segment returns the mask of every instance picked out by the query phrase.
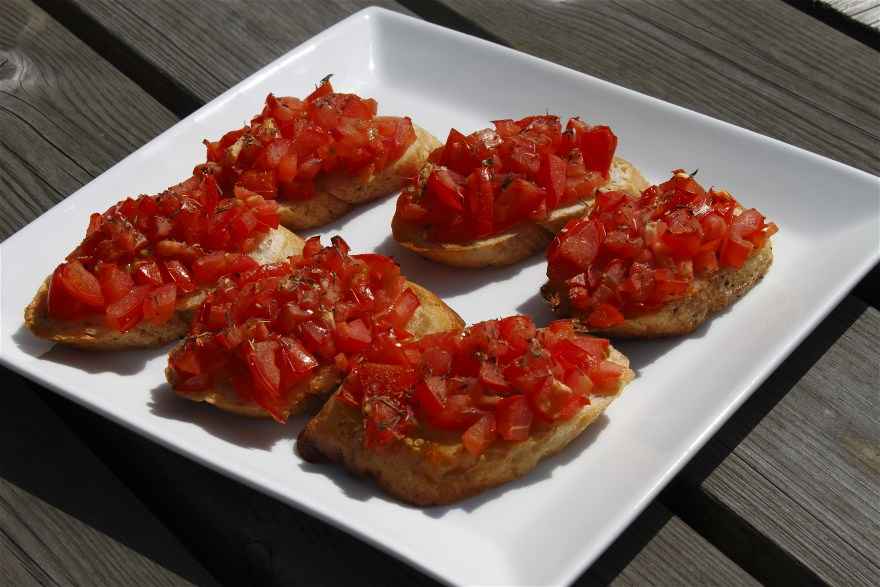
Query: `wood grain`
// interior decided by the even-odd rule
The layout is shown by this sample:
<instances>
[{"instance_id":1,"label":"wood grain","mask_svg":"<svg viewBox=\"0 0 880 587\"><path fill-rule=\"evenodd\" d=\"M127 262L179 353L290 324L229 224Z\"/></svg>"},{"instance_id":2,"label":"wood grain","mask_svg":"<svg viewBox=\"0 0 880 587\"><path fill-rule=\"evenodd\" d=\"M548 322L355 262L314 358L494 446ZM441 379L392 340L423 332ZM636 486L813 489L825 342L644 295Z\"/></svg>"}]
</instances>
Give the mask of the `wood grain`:
<instances>
[{"instance_id":1,"label":"wood grain","mask_svg":"<svg viewBox=\"0 0 880 587\"><path fill-rule=\"evenodd\" d=\"M370 5L377 5L404 12L404 8L392 0L323 0L319 2L274 1L260 3L260 10L253 10L253 3L215 2L206 10L204 3L193 0L166 0L122 2L111 0L73 0L79 10L110 32L153 66L160 75L170 79L201 100L206 102L265 65L324 29L355 12ZM143 83L148 86L152 81L146 78Z\"/></svg>"},{"instance_id":2,"label":"wood grain","mask_svg":"<svg viewBox=\"0 0 880 587\"><path fill-rule=\"evenodd\" d=\"M0 584L103 585L138 584L163 585L214 584L213 580L182 546L71 432L35 393L35 386L8 372L0 374L4 391L4 408L0 413L0 576Z\"/></svg>"},{"instance_id":3,"label":"wood grain","mask_svg":"<svg viewBox=\"0 0 880 587\"><path fill-rule=\"evenodd\" d=\"M177 119L33 4L24 0L4 0L0 25L0 138L0 185L3 195L0 206L0 238L5 238L171 124Z\"/></svg>"},{"instance_id":4,"label":"wood grain","mask_svg":"<svg viewBox=\"0 0 880 587\"><path fill-rule=\"evenodd\" d=\"M833 9L840 11L845 15L873 28L880 30L880 0L824 0L824 3Z\"/></svg>"}]
</instances>

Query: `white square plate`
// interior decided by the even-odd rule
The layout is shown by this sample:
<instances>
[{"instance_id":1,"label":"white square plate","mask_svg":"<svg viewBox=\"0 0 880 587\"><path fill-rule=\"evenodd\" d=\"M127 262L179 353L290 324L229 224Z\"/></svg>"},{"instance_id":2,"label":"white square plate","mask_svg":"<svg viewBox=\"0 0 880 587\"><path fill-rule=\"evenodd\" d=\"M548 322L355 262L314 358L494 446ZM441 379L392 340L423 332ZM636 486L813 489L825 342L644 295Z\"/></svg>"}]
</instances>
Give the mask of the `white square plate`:
<instances>
[{"instance_id":1,"label":"white square plate","mask_svg":"<svg viewBox=\"0 0 880 587\"><path fill-rule=\"evenodd\" d=\"M2 244L2 333L0 359L16 371L168 447L355 534L444 581L466 584L555 584L571 582L618 535L693 454L880 257L880 202L877 178L782 143L518 52L385 10L369 8L342 21L251 76L126 158ZM30 336L22 325L22 311L42 280L82 237L90 211L102 210L126 195L156 192L186 176L203 156L202 140L239 126L260 110L266 93L304 96L322 76L332 72L337 89L377 98L383 113L407 115L442 139L452 126L467 132L487 126L489 120L549 112L610 124L620 138L620 155L636 163L651 181L663 181L675 167L700 168L700 181L725 187L748 205L757 207L782 228L774 240L776 260L766 279L732 308L687 337L669 341L629 343L624 346L640 376L599 421L563 453L544 462L526 478L450 507L423 509L407 507L384 497L373 485L350 477L337 467L307 466L293 453L293 442L304 421L290 421L287 426L238 418L175 398L164 384L165 351L89 354L48 346ZM398 257L406 275L437 292L470 323L523 311L546 323L550 316L537 293L546 269L541 254L512 268L480 271L454 270L424 261L399 248L389 236L394 198L360 208L321 232L343 234L356 252L374 250Z\"/></svg>"}]
</instances>

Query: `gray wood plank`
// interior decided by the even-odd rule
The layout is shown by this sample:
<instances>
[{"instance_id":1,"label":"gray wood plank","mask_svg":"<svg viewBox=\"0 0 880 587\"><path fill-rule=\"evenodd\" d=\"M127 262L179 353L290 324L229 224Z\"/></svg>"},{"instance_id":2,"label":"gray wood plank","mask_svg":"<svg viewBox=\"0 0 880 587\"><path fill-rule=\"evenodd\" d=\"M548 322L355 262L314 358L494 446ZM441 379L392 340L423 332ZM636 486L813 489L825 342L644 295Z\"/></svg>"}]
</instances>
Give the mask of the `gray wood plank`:
<instances>
[{"instance_id":1,"label":"gray wood plank","mask_svg":"<svg viewBox=\"0 0 880 587\"><path fill-rule=\"evenodd\" d=\"M66 585L107 585L134 584L166 585L213 584L212 578L168 531L73 434L68 428L20 378L5 371L0 376L4 390L4 408L0 413L0 583L7 585L39 584Z\"/></svg>"},{"instance_id":2,"label":"gray wood plank","mask_svg":"<svg viewBox=\"0 0 880 587\"><path fill-rule=\"evenodd\" d=\"M4 0L0 22L0 140L0 184L4 196L0 202L0 238L6 237L174 122L175 117L33 4L22 0Z\"/></svg>"},{"instance_id":3,"label":"gray wood plank","mask_svg":"<svg viewBox=\"0 0 880 587\"><path fill-rule=\"evenodd\" d=\"M449 0L443 3L521 50L781 140L874 173L880 172L880 71L877 52L780 2L677 1L671 2L621 0L577 1L562 3L549 1Z\"/></svg>"},{"instance_id":4,"label":"gray wood plank","mask_svg":"<svg viewBox=\"0 0 880 587\"><path fill-rule=\"evenodd\" d=\"M173 115L29 2L17 0L5 4L7 18L0 21L0 67L3 113L0 130L0 178L4 191L3 238L176 120ZM249 489L191 463L57 397L46 394L46 400L137 493L224 582L275 584L329 584L345 582L430 584L427 578L351 537ZM725 583L748 583L748 576L658 504L626 533L622 547L612 546L585 582L600 583L617 577L616 584L644 583L648 578L662 585L674 580L715 576L728 579ZM80 577L59 563L48 568L32 562L60 547L41 534L69 535L63 525L93 524L106 533L108 520L92 521L94 514L58 501L57 490L65 485L33 478L26 483L16 477L32 496L11 483L0 488L15 497L18 511L26 507L34 512L26 524L10 515L7 522L17 536L39 536L41 540L2 543L3 558L16 564L0 564L0 582L12 584L63 582L57 576ZM56 462L54 453L40 456L41 470L81 466L79 456L59 453L66 463ZM24 467L33 451L22 447L16 453L0 454L3 471ZM176 563L153 553L151 546L133 542L134 551L176 571ZM38 389L3 371L9 394ZM120 573L145 573L143 564L120 562ZM131 576L118 582L153 582L145 575ZM100 492L109 501L122 498L111 488ZM35 416L39 413L23 405L19 411ZM321 27L329 24L319 20L308 26ZM118 514L120 524L129 518Z\"/></svg>"},{"instance_id":5,"label":"gray wood plank","mask_svg":"<svg viewBox=\"0 0 880 587\"><path fill-rule=\"evenodd\" d=\"M880 30L880 0L823 0L832 9L839 11L845 15L873 28Z\"/></svg>"},{"instance_id":6,"label":"gray wood plank","mask_svg":"<svg viewBox=\"0 0 880 587\"><path fill-rule=\"evenodd\" d=\"M367 6L377 5L403 12L408 11L394 0L327 0L316 2L275 1L256 4L231 2L215 3L208 9L197 0L138 0L123 3L112 0L72 0L77 7L154 66L158 72L174 81L202 101L209 100L279 56L338 21Z\"/></svg>"}]
</instances>

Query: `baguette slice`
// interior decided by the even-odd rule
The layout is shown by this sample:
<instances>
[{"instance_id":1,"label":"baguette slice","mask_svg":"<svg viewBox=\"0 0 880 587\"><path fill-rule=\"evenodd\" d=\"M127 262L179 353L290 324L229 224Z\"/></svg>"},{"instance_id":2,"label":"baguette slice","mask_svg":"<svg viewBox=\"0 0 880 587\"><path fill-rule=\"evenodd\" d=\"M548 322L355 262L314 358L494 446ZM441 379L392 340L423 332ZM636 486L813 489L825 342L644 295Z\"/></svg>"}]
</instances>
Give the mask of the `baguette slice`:
<instances>
[{"instance_id":1,"label":"baguette slice","mask_svg":"<svg viewBox=\"0 0 880 587\"><path fill-rule=\"evenodd\" d=\"M341 174L334 174L318 179L316 183L316 193L313 197L303 200L278 200L278 210L281 224L293 230L301 230L317 227L328 223L344 215L353 207L388 195L401 189L407 179L416 175L427 159L429 154L441 144L431 133L413 124L416 135L415 141L399 159L378 173L364 179L360 179Z\"/></svg>"},{"instance_id":2,"label":"baguette slice","mask_svg":"<svg viewBox=\"0 0 880 587\"><path fill-rule=\"evenodd\" d=\"M528 257L545 248L556 234L570 219L586 215L592 209L593 198L553 210L545 220L520 223L499 234L466 243L438 243L427 240L423 227L401 220L395 215L392 224L393 236L402 246L426 258L451 266L470 268L510 265ZM612 164L609 182L600 189L623 191L636 196L648 186L648 182L634 166L626 160L616 157ZM432 163L426 163L422 168L419 175L418 189L423 189L433 168Z\"/></svg>"},{"instance_id":3,"label":"baguette slice","mask_svg":"<svg viewBox=\"0 0 880 587\"><path fill-rule=\"evenodd\" d=\"M463 320L437 296L420 285L408 281L408 285L419 299L420 304L407 325L407 330L416 336L462 328L464 324ZM340 384L343 376L339 369L331 364L319 367L313 375L292 389L288 398L289 404L283 412L285 418L319 407ZM272 417L265 409L252 402L242 401L229 381L224 381L217 387L199 392L177 393L182 397L193 401L210 403L220 409L248 417L267 418ZM170 367L166 371L166 376L170 383L173 377Z\"/></svg>"},{"instance_id":4,"label":"baguette slice","mask_svg":"<svg viewBox=\"0 0 880 587\"><path fill-rule=\"evenodd\" d=\"M713 315L728 307L754 287L766 274L773 261L772 243L769 239L762 248L756 252L738 269L724 268L707 278L695 278L692 291L687 297L668 303L656 312L629 318L622 323L603 329L590 328L584 322L580 322L582 330L597 335L620 338L655 338L682 335L692 332ZM556 311L576 319L584 317L564 306L562 293L548 282L542 289L542 294Z\"/></svg>"},{"instance_id":5,"label":"baguette slice","mask_svg":"<svg viewBox=\"0 0 880 587\"><path fill-rule=\"evenodd\" d=\"M373 478L382 489L402 501L421 506L448 504L469 497L527 474L542 459L560 451L596 420L634 377L626 357L611 347L609 359L625 368L624 374L615 393L591 396L589 403L570 419L555 425L544 425L523 442L496 441L477 458L465 449L458 436L437 435L431 438L406 438L379 451L364 448L364 426L360 411L333 396L315 417L310 420L298 437L296 448L301 457L310 462L332 461L341 463L352 472Z\"/></svg>"},{"instance_id":6,"label":"baguette slice","mask_svg":"<svg viewBox=\"0 0 880 587\"><path fill-rule=\"evenodd\" d=\"M25 310L25 324L36 336L58 343L90 350L117 350L156 347L185 336L194 310L200 306L208 290L198 290L178 300L174 317L159 326L142 322L129 331L121 332L108 328L104 323L102 316L76 321L57 320L49 317L47 302L50 276L42 284L32 301ZM304 243L299 237L285 228L279 227L267 233L259 246L249 255L261 264L265 264L280 261L301 251Z\"/></svg>"}]
</instances>

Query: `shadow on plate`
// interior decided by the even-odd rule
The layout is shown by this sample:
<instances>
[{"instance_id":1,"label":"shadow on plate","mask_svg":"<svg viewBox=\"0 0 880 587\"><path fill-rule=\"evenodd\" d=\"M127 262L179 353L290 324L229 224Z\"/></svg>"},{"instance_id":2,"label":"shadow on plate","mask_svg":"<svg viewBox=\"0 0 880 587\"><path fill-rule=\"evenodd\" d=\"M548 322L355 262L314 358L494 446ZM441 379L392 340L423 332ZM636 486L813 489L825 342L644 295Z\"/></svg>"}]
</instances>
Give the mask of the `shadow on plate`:
<instances>
[{"instance_id":1,"label":"shadow on plate","mask_svg":"<svg viewBox=\"0 0 880 587\"><path fill-rule=\"evenodd\" d=\"M390 235L374 249L378 253L392 257L398 262L404 275L413 281L420 284L441 297L450 297L473 292L486 285L496 282L508 281L522 271L534 265L544 262L543 256L536 254L518 263L509 266L472 269L452 267L424 259L403 247Z\"/></svg>"},{"instance_id":2,"label":"shadow on plate","mask_svg":"<svg viewBox=\"0 0 880 587\"><path fill-rule=\"evenodd\" d=\"M171 344L156 348L126 350L124 351L89 351L52 343L35 337L23 324L11 337L22 352L40 359L83 370L89 373L95 374L108 372L123 375L133 375L141 372L147 363L156 357L167 354L171 348Z\"/></svg>"},{"instance_id":3,"label":"shadow on plate","mask_svg":"<svg viewBox=\"0 0 880 587\"><path fill-rule=\"evenodd\" d=\"M168 383L163 383L150 390L152 400L149 405L151 413L162 418L195 424L211 435L241 447L270 451L278 441L295 437L304 424L305 418L291 418L287 423L282 425L271 419L256 419L225 412L203 402L193 402L177 396Z\"/></svg>"}]
</instances>

